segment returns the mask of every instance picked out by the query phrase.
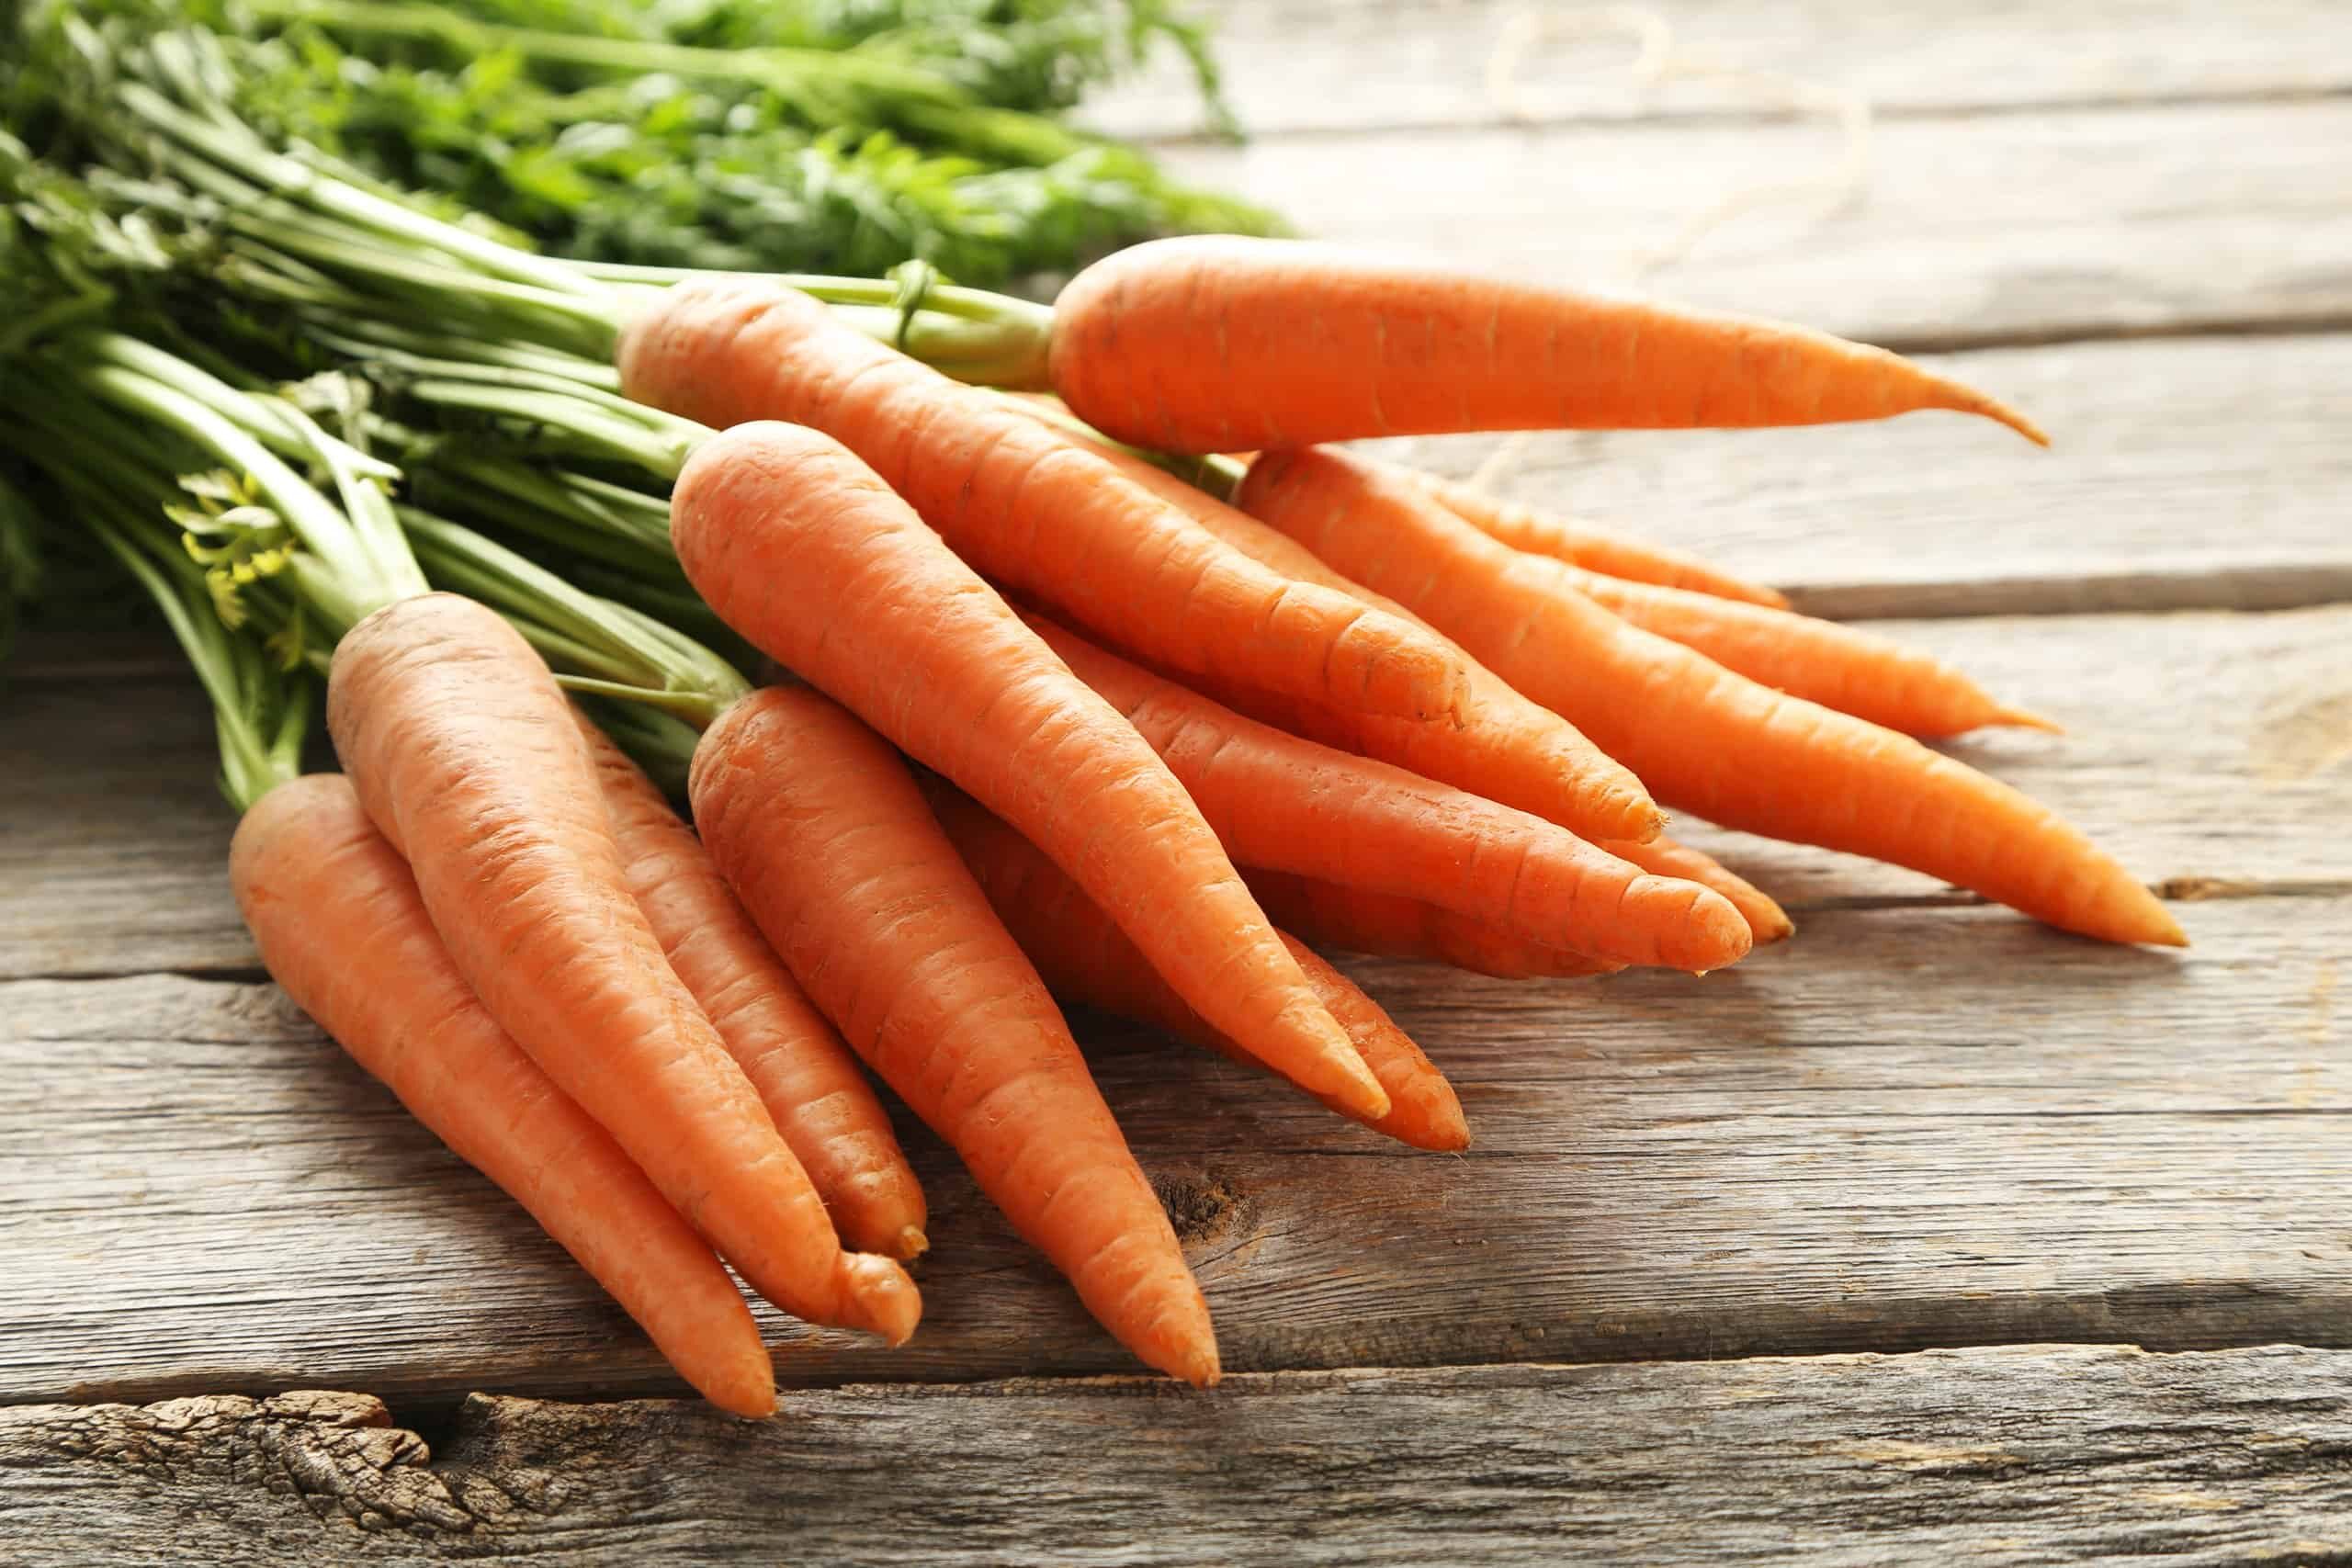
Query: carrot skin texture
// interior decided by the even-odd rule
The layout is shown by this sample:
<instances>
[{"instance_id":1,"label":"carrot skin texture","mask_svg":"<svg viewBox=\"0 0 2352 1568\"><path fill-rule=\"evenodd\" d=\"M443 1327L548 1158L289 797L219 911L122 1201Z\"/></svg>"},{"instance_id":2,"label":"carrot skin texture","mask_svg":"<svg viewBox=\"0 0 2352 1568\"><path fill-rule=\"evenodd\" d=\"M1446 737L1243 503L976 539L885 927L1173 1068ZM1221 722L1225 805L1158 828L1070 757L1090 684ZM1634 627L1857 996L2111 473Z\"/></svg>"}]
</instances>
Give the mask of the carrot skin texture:
<instances>
[{"instance_id":1,"label":"carrot skin texture","mask_svg":"<svg viewBox=\"0 0 2352 1568\"><path fill-rule=\"evenodd\" d=\"M1794 923L1775 899L1707 854L1662 835L1645 844L1613 842L1600 846L1608 852L1656 875L1677 877L1706 886L1725 897L1748 923L1756 946L1781 942L1795 932Z\"/></svg>"},{"instance_id":2,"label":"carrot skin texture","mask_svg":"<svg viewBox=\"0 0 2352 1568\"><path fill-rule=\"evenodd\" d=\"M1589 838L1645 840L1660 831L1665 816L1634 773L1591 743L1563 718L1529 700L1464 652L1469 677L1468 699L1459 724L1420 724L1282 694L1241 682L1188 676L1182 681L1245 716L1334 748L1371 757L1530 813ZM1427 626L1408 609L1340 575L1297 542L1149 463L1102 443L1088 442L1089 448L1230 545L1282 574L1351 594L1385 612Z\"/></svg>"},{"instance_id":3,"label":"carrot skin texture","mask_svg":"<svg viewBox=\"0 0 2352 1568\"><path fill-rule=\"evenodd\" d=\"M1057 299L1048 371L1055 391L1085 422L1131 446L1195 454L1298 447L1368 437L1523 429L1740 427L1875 419L1932 407L1984 414L2045 446L2042 434L2014 410L1892 354L1792 325L1690 310L1660 302L1479 278L1312 243L1202 235L1157 241L1122 250L1083 269Z\"/></svg>"},{"instance_id":4,"label":"carrot skin texture","mask_svg":"<svg viewBox=\"0 0 2352 1568\"><path fill-rule=\"evenodd\" d=\"M926 1207L919 1184L900 1148L886 1111L855 1057L775 956L695 835L637 765L575 707L574 714L595 769L631 890L675 971L706 1012L814 1186L846 1246L906 1261L925 1250Z\"/></svg>"},{"instance_id":5,"label":"carrot skin texture","mask_svg":"<svg viewBox=\"0 0 2352 1568\"><path fill-rule=\"evenodd\" d=\"M1148 1364L1199 1385L1214 1383L1219 1368L1206 1306L1161 1207L1134 1159L1044 984L1000 922L896 753L853 716L807 687L756 692L720 718L697 748L690 775L695 817L712 854L774 947L853 1046L952 1147L1017 1230L1064 1271L1098 1320Z\"/></svg>"},{"instance_id":6,"label":"carrot skin texture","mask_svg":"<svg viewBox=\"0 0 2352 1568\"><path fill-rule=\"evenodd\" d=\"M1238 677L1336 704L1426 719L1454 713L1464 699L1462 665L1445 642L1326 590L1285 580L1196 530L1088 453L992 395L967 388L841 323L820 304L788 287L738 282L677 286L629 323L616 356L628 396L722 428L757 420L786 420L823 431L856 453L976 570L1089 625L1133 639L1169 667Z\"/></svg>"},{"instance_id":7,"label":"carrot skin texture","mask_svg":"<svg viewBox=\"0 0 2352 1568\"><path fill-rule=\"evenodd\" d=\"M1555 706L1636 770L1666 804L1735 829L1871 856L1940 877L2064 929L2115 942L2178 945L2186 939L2161 902L2085 836L2018 792L1896 733L1758 685L1679 645L1627 625L1577 590L1562 563L1510 550L1404 485L1335 450L1261 456L1242 488L1244 507L1379 588L1385 581L1532 697Z\"/></svg>"},{"instance_id":8,"label":"carrot skin texture","mask_svg":"<svg viewBox=\"0 0 2352 1568\"><path fill-rule=\"evenodd\" d=\"M1507 979L1585 977L1617 973L1628 965L1531 942L1419 900L1271 871L1251 869L1245 873L1262 904L1286 930L1316 946L1374 955L1438 962L1473 973Z\"/></svg>"},{"instance_id":9,"label":"carrot skin texture","mask_svg":"<svg viewBox=\"0 0 2352 1568\"><path fill-rule=\"evenodd\" d=\"M1342 1030L1327 1014L1179 783L1120 716L1073 675L1000 597L854 456L820 432L764 422L736 427L707 442L684 468L673 502L673 539L689 579L729 625L1038 842L1120 924L1171 984L1218 1027L1299 1081L1379 1116L1385 1096Z\"/></svg>"},{"instance_id":10,"label":"carrot skin texture","mask_svg":"<svg viewBox=\"0 0 2352 1568\"><path fill-rule=\"evenodd\" d=\"M741 1069L673 970L629 890L600 790L568 702L539 658L496 614L455 594L435 593L401 601L359 622L337 647L329 680L328 728L367 814L412 866L423 899L455 963L492 1015L560 1087L609 1131L668 1198L763 1294L798 1317L874 1331L898 1344L912 1332L921 1306L912 1283L895 1261L842 1251L821 1201Z\"/></svg>"},{"instance_id":11,"label":"carrot skin texture","mask_svg":"<svg viewBox=\"0 0 2352 1568\"><path fill-rule=\"evenodd\" d=\"M1553 516L1528 506L1491 497L1471 487L1428 472L1399 467L1394 471L1416 483L1452 512L1512 548L1552 557L1599 574L1630 581L1645 582L1783 610L1790 608L1788 598L1775 589L1736 577L1687 552L1632 539L1610 531Z\"/></svg>"},{"instance_id":12,"label":"carrot skin texture","mask_svg":"<svg viewBox=\"0 0 2352 1568\"><path fill-rule=\"evenodd\" d=\"M1014 938L1057 997L1149 1025L1248 1066L1265 1066L1207 1022L1152 970L1130 941L1035 847L959 792L938 786L925 790L942 826ZM1413 1147L1454 1152L1469 1145L1467 1127L1453 1088L1417 1045L1374 1000L1295 939L1285 937L1304 972L1386 1090L1392 1110L1383 1118L1356 1121ZM1343 1116L1350 1111L1325 1100Z\"/></svg>"},{"instance_id":13,"label":"carrot skin texture","mask_svg":"<svg viewBox=\"0 0 2352 1568\"><path fill-rule=\"evenodd\" d=\"M1164 757L1238 863L1423 899L1529 941L1613 960L1703 972L1737 961L1752 943L1748 924L1726 900L1698 885L1648 875L1548 822L1392 766L1338 751L1240 716L1201 695L1125 662L1040 617L1031 623L1077 675L1103 694Z\"/></svg>"},{"instance_id":14,"label":"carrot skin texture","mask_svg":"<svg viewBox=\"0 0 2352 1568\"><path fill-rule=\"evenodd\" d=\"M742 1295L717 1258L617 1145L499 1028L452 964L403 862L370 823L345 778L317 773L281 785L254 805L240 824L232 849L232 884L265 962L288 994L452 1150L514 1198L638 1321L678 1373L717 1405L743 1416L768 1416L775 1406L772 1366Z\"/></svg>"}]
</instances>

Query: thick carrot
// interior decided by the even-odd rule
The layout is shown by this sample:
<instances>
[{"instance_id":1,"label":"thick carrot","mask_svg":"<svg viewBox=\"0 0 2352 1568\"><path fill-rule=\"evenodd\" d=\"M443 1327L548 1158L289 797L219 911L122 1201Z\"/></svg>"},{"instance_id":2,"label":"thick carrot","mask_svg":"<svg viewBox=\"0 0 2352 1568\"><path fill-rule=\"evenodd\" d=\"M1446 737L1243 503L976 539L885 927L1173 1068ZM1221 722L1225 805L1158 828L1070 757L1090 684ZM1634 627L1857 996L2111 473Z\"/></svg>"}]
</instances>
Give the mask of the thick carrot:
<instances>
[{"instance_id":1,"label":"thick carrot","mask_svg":"<svg viewBox=\"0 0 2352 1568\"><path fill-rule=\"evenodd\" d=\"M1609 841L1600 847L1655 875L1677 877L1710 887L1728 900L1748 923L1756 944L1761 946L1781 942L1794 933L1794 923L1776 900L1708 855L1663 835L1645 844Z\"/></svg>"},{"instance_id":2,"label":"thick carrot","mask_svg":"<svg viewBox=\"0 0 2352 1568\"><path fill-rule=\"evenodd\" d=\"M1476 973L1501 978L1574 977L1616 973L1628 965L1523 940L1449 910L1416 899L1254 868L1245 874L1261 903L1290 931L1317 946L1375 955L1435 961Z\"/></svg>"},{"instance_id":3,"label":"thick carrot","mask_svg":"<svg viewBox=\"0 0 2352 1568\"><path fill-rule=\"evenodd\" d=\"M1454 713L1464 701L1464 670L1444 641L1344 596L1283 578L1198 530L1094 457L992 394L965 387L841 323L808 297L784 286L741 280L674 287L629 325L617 358L630 397L719 426L777 418L821 429L858 454L978 570L1134 647L1167 667L1238 679L1334 704L1424 718Z\"/></svg>"},{"instance_id":4,"label":"thick carrot","mask_svg":"<svg viewBox=\"0 0 2352 1568\"><path fill-rule=\"evenodd\" d=\"M1259 457L1240 490L1241 504L1369 584L1393 592L1535 699L1555 706L1636 771L1666 804L1736 829L1866 854L1937 875L2058 926L2112 941L2177 944L2185 938L2160 902L2081 833L2019 793L1894 732L1762 687L1679 645L1627 625L1577 590L1563 563L1510 550L1438 506L1419 491L1332 448Z\"/></svg>"},{"instance_id":5,"label":"thick carrot","mask_svg":"<svg viewBox=\"0 0 2352 1568\"><path fill-rule=\"evenodd\" d=\"M1887 352L1787 324L1679 308L1661 302L1481 278L1309 243L1210 236L1161 240L1119 252L1080 271L1057 299L1048 368L1055 391L1087 423L1130 445L1193 454L1293 447L1356 438L1485 430L1782 425L1882 418L1918 409L1949 409L1988 416L2042 444L2039 430L2008 407Z\"/></svg>"},{"instance_id":6,"label":"thick carrot","mask_svg":"<svg viewBox=\"0 0 2352 1568\"><path fill-rule=\"evenodd\" d=\"M629 889L597 782L565 698L538 656L495 614L457 594L435 593L400 601L358 623L338 645L329 678L328 728L368 815L413 867L422 897L455 963L492 1015L560 1088L610 1132L667 1197L764 1296L808 1320L870 1329L898 1343L912 1332L921 1306L912 1283L895 1261L842 1251L820 1199L748 1081L669 963Z\"/></svg>"},{"instance_id":7,"label":"thick carrot","mask_svg":"<svg viewBox=\"0 0 2352 1568\"><path fill-rule=\"evenodd\" d=\"M631 891L677 974L704 1010L813 1184L845 1245L909 1260L925 1250L926 1205L885 1111L856 1059L768 946L695 836L637 765L575 708L604 795Z\"/></svg>"},{"instance_id":8,"label":"thick carrot","mask_svg":"<svg viewBox=\"0 0 2352 1568\"><path fill-rule=\"evenodd\" d=\"M1647 875L1551 823L1396 767L1327 748L1232 713L1205 697L1132 665L1039 616L1031 623L1077 675L1104 695L1165 759L1238 862L1430 902L1528 940L1631 964L1658 964L1701 972L1737 961L1751 946L1747 923L1726 900L1694 884Z\"/></svg>"},{"instance_id":9,"label":"thick carrot","mask_svg":"<svg viewBox=\"0 0 2352 1568\"><path fill-rule=\"evenodd\" d=\"M1207 1021L1159 976L1125 935L1034 845L961 793L941 785L926 791L939 821L1011 932L1054 993L1063 999L1156 1026L1170 1034L1250 1065L1262 1066ZM1353 1118L1415 1148L1452 1151L1468 1146L1468 1132L1454 1090L1413 1041L1369 997L1303 944L1286 936L1285 941L1329 1010L1340 1021L1389 1096L1391 1110L1383 1118Z\"/></svg>"},{"instance_id":10,"label":"thick carrot","mask_svg":"<svg viewBox=\"0 0 2352 1568\"><path fill-rule=\"evenodd\" d=\"M1255 684L1192 677L1186 681L1239 713L1340 750L1372 757L1521 809L1591 838L1645 840L1657 832L1665 818L1638 779L1555 714L1530 701L1464 652L1470 694L1459 724L1421 724L1272 693ZM1425 625L1404 607L1342 577L1294 540L1164 470L1101 441L1075 435L1132 479L1225 541L1283 575L1350 593L1385 612Z\"/></svg>"},{"instance_id":11,"label":"thick carrot","mask_svg":"<svg viewBox=\"0 0 2352 1568\"><path fill-rule=\"evenodd\" d=\"M1120 716L1069 673L1000 597L856 457L823 434L777 423L741 425L706 442L683 470L673 502L673 537L690 581L729 624L765 652L826 692L1037 842L1112 915L1182 996L1275 1069L1376 1117L1385 1097L1338 1024L1329 1019L1179 783Z\"/></svg>"},{"instance_id":12,"label":"thick carrot","mask_svg":"<svg viewBox=\"0 0 2352 1568\"><path fill-rule=\"evenodd\" d=\"M1700 652L1718 664L1761 684L1908 735L1939 739L1992 724L2054 730L2050 721L1996 701L1962 671L1931 657L1860 628L1676 589L1630 582L1573 569L1562 579L1627 622Z\"/></svg>"},{"instance_id":13,"label":"thick carrot","mask_svg":"<svg viewBox=\"0 0 2352 1568\"><path fill-rule=\"evenodd\" d=\"M778 953L858 1052L951 1146L1018 1231L1064 1271L1096 1318L1147 1363L1202 1386L1216 1382L1219 1366L1206 1307L1164 1213L1125 1145L1046 987L995 915L895 752L855 718L816 692L797 687L761 690L726 713L698 745L690 774L695 815L712 854Z\"/></svg>"},{"instance_id":14,"label":"thick carrot","mask_svg":"<svg viewBox=\"0 0 2352 1568\"><path fill-rule=\"evenodd\" d=\"M269 970L289 995L451 1149L509 1193L631 1314L679 1373L712 1402L741 1416L768 1416L775 1404L772 1367L742 1295L717 1258L617 1145L499 1028L459 975L424 907L407 866L367 818L346 778L320 773L278 785L245 813L232 847L232 879L240 907Z\"/></svg>"},{"instance_id":15,"label":"thick carrot","mask_svg":"<svg viewBox=\"0 0 2352 1568\"><path fill-rule=\"evenodd\" d=\"M1453 512L1510 547L1554 558L1611 578L1657 584L1779 609L1788 608L1788 599L1777 590L1737 578L1687 552L1634 540L1589 525L1560 519L1522 504L1490 497L1469 486L1419 470L1399 467L1396 471L1418 484Z\"/></svg>"}]
</instances>

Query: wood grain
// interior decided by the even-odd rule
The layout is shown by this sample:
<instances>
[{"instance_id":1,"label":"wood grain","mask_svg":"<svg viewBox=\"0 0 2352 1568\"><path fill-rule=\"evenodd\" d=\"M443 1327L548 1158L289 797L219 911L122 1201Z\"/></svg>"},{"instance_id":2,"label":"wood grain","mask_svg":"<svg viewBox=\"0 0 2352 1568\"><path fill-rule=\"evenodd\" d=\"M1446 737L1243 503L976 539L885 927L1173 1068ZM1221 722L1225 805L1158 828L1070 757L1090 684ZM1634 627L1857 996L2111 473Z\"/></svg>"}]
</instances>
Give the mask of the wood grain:
<instances>
[{"instance_id":1,"label":"wood grain","mask_svg":"<svg viewBox=\"0 0 2352 1568\"><path fill-rule=\"evenodd\" d=\"M327 1393L0 1411L0 1506L19 1563L247 1558L301 1563L454 1561L1025 1564L1656 1563L1882 1563L2338 1562L2352 1547L2352 1353L2280 1348L2184 1355L2041 1348L1677 1365L1544 1366L1243 1376L1205 1396L1129 1381L856 1388L792 1397L780 1418L752 1425L678 1404L571 1405L476 1396L435 1451L366 1395Z\"/></svg>"},{"instance_id":2,"label":"wood grain","mask_svg":"<svg viewBox=\"0 0 2352 1568\"><path fill-rule=\"evenodd\" d=\"M2052 106L2318 95L2352 85L2339 9L2324 0L2276 0L2239 6L2211 0L2088 0L2064 6L1873 4L1867 0L1671 0L1642 8L1665 21L1693 63L1736 68L1754 77L1679 79L1649 91L1634 76L1634 35L1601 6L1577 8L1513 0L1213 0L1188 8L1212 20L1230 99L1249 130L1263 138L1321 130L1462 129L1527 118L1538 123L1768 114L1791 102L1782 75L1860 95L1883 116ZM1125 135L1169 135L1195 131L1202 117L1187 72L1170 57L1143 79L1090 106L1089 119ZM1490 91L1489 67L1510 26L1552 17L1521 56L1510 99Z\"/></svg>"},{"instance_id":3,"label":"wood grain","mask_svg":"<svg viewBox=\"0 0 2352 1568\"><path fill-rule=\"evenodd\" d=\"M1102 1088L1179 1219L1233 1369L1714 1356L2041 1339L2129 1340L2177 1348L2292 1340L2344 1344L2352 1331L2352 1022L2339 995L2352 954L2352 897L2249 897L2184 905L2195 948L2180 956L2104 949L1978 908L1824 913L1794 942L1702 983L1659 975L1588 985L1506 986L1401 963L1351 967L1454 1077L1478 1142L1466 1157L1412 1156L1224 1061L1091 1024ZM510 1203L444 1153L266 985L157 976L0 985L0 1402L95 1399L334 1383L401 1398L482 1390L608 1393L673 1388L635 1332ZM923 1332L899 1352L765 1318L787 1382L1123 1371L1130 1366L928 1136L908 1130L933 1210Z\"/></svg>"},{"instance_id":4,"label":"wood grain","mask_svg":"<svg viewBox=\"0 0 2352 1568\"><path fill-rule=\"evenodd\" d=\"M1890 121L1875 132L1866 188L1829 214L1813 198L1768 203L1721 225L1681 262L1645 274L1645 260L1700 213L1747 189L1828 171L1839 157L1835 134L1809 123L1595 126L1304 135L1175 152L1182 173L1271 204L1308 235L1399 251L1465 268L1603 285L1634 283L1697 305L1791 320L1889 346L1917 349L2154 333L2352 325L2352 206L2345 201L2341 150L2352 141L2352 101L2321 100Z\"/></svg>"}]
</instances>

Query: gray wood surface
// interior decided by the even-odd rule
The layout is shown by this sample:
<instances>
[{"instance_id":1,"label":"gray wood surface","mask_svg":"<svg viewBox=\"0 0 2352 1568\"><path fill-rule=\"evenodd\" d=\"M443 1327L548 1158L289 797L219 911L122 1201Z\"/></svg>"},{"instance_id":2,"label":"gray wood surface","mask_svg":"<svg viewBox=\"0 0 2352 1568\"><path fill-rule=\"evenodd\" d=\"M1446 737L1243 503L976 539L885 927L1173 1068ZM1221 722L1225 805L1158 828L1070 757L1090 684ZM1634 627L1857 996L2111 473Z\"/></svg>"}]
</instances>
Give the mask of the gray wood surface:
<instances>
[{"instance_id":1,"label":"gray wood surface","mask_svg":"<svg viewBox=\"0 0 2352 1568\"><path fill-rule=\"evenodd\" d=\"M684 1404L570 1405L476 1396L430 1445L367 1395L328 1393L0 1411L0 1529L26 1565L253 1557L300 1563L448 1561L1033 1564L1645 1563L1697 1561L1745 1563L2333 1563L2352 1549L2352 1354L2279 1348L2189 1355L2036 1348L1741 1362L1357 1371L1237 1378L1205 1397L1128 1381L852 1388L789 1398L783 1416L753 1426Z\"/></svg>"},{"instance_id":2,"label":"gray wood surface","mask_svg":"<svg viewBox=\"0 0 2352 1568\"><path fill-rule=\"evenodd\" d=\"M1246 124L1263 141L1304 131L1451 130L1513 118L1538 122L1768 115L1788 100L1781 77L1838 86L1866 98L1882 117L2064 106L2310 96L2352 86L2340 8L2330 0L2076 0L2063 6L2004 3L1955 7L1928 0L1676 0L1623 7L1537 0L1212 0L1187 8L1213 20L1229 95ZM1172 60L1089 110L1091 121L1126 134L1179 135L1200 128L1197 101L1184 69ZM1668 25L1679 59L1748 75L1682 75L1649 91L1633 75L1636 34L1621 16L1636 10ZM1533 19L1539 28L1520 53L1515 93L1499 99L1489 86L1493 57Z\"/></svg>"}]
</instances>

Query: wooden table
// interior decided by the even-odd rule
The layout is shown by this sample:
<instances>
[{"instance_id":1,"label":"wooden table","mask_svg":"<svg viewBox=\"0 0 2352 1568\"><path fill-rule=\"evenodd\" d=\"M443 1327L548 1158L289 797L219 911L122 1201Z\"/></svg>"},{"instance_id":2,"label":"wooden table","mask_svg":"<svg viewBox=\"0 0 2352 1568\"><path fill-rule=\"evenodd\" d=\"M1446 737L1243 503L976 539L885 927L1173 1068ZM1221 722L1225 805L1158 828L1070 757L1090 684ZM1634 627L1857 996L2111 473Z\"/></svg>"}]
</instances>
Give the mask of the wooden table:
<instances>
[{"instance_id":1,"label":"wooden table","mask_svg":"<svg viewBox=\"0 0 2352 1568\"><path fill-rule=\"evenodd\" d=\"M2054 454L1955 417L1781 434L1546 437L1509 453L1508 490L1632 522L1961 662L2070 733L1974 738L1953 749L2065 811L2171 897L2196 944L2183 954L2110 950L2047 931L1906 873L1723 834L1699 836L1791 902L1802 935L1725 975L1515 987L1393 963L1353 966L1456 1079L1478 1143L1457 1159L1387 1147L1262 1079L1112 1026L1092 1027L1104 1089L1178 1217L1236 1375L1206 1396L1145 1381L994 1217L938 1145L910 1128L936 1216L922 1336L899 1353L770 1318L787 1414L753 1427L687 1404L639 1337L561 1256L330 1047L261 976L226 894L209 727L192 687L153 644L52 639L19 659L0 711L0 1559L56 1563L273 1554L315 1562L535 1554L562 1560L1089 1562L1769 1560L2032 1562L2164 1552L2190 1562L2347 1561L2352 1530L2352 39L2333 0L1956 8L1826 0L1677 6L1681 46L1762 74L1630 85L1625 41L1548 35L1498 4L1233 4L1225 51L1254 145L1184 141L1172 92L1144 86L1105 116L1321 232L1538 272L1619 278L1720 196L1834 164L1838 137L1789 103L1788 72L1865 96L1876 112L1865 187L1827 215L1788 198L1735 216L1651 285L1935 355L2050 426ZM1465 439L1412 454L1464 473L1495 446ZM1514 87L1488 67L1498 38L1520 39Z\"/></svg>"}]
</instances>

